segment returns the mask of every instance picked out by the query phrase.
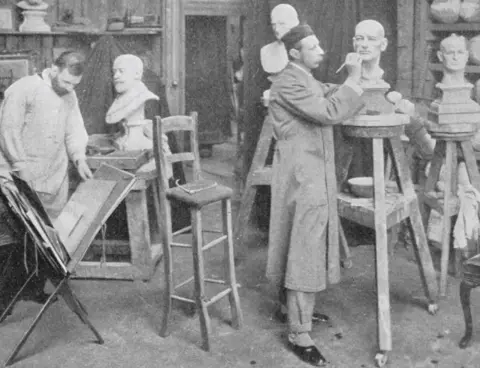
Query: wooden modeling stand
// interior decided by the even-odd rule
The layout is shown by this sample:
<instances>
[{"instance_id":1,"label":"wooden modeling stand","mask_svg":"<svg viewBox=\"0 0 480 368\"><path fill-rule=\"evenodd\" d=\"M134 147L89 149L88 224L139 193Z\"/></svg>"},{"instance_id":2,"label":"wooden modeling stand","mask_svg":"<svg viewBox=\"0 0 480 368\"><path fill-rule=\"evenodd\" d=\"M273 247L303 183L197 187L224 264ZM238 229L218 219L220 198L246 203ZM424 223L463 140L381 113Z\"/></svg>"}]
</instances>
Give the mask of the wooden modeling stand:
<instances>
[{"instance_id":1,"label":"wooden modeling stand","mask_svg":"<svg viewBox=\"0 0 480 368\"><path fill-rule=\"evenodd\" d=\"M472 124L443 125L435 124L430 124L429 131L432 137L436 139L436 144L433 158L421 201L424 207L424 223L428 221L430 210L434 209L442 215L442 240L440 286L440 296L444 297L446 294L452 224L452 216L458 215L460 204L457 195L457 173L459 158L464 159L471 184L480 191L480 177L471 140L476 132L476 127ZM434 192L438 179L445 158L445 187L443 193ZM455 273L459 274L459 266L461 262L459 252L455 252L456 257L455 266Z\"/></svg>"},{"instance_id":2,"label":"wooden modeling stand","mask_svg":"<svg viewBox=\"0 0 480 368\"><path fill-rule=\"evenodd\" d=\"M338 210L340 216L362 225L375 229L376 233L376 268L379 351L375 358L378 367L385 366L387 359L387 353L392 350L389 280L389 258L387 234L388 229L406 219L411 236L425 293L428 300L428 311L433 315L439 310L435 301L437 286L436 275L429 250L418 203L401 140L407 117L403 115L391 114L387 115L362 116L345 123L345 133L350 136L369 139L373 140L373 163L374 199L357 198L345 193L338 193ZM389 150L399 191L386 191L384 161L384 140Z\"/></svg>"},{"instance_id":3,"label":"wooden modeling stand","mask_svg":"<svg viewBox=\"0 0 480 368\"><path fill-rule=\"evenodd\" d=\"M234 238L235 244L242 246L244 241L252 213L258 188L260 186L270 186L272 175L272 167L267 162L268 156L275 144L275 139L273 133L273 126L268 114L262 128L249 172L247 176L244 192L242 197L238 214L236 218L234 229ZM330 222L338 228L338 240L337 231L333 232L337 240L331 238L330 241L339 241L342 253L341 265L345 268L350 268L352 264L350 253L344 232L340 222L336 215L328 217L336 219ZM333 151L327 153L325 158L326 162L327 172L335 172L334 156ZM327 190L335 196L337 191L336 182L329 181ZM323 128L333 132L331 126ZM331 143L333 148L333 133L331 133ZM334 210L336 214L336 208Z\"/></svg>"}]
</instances>

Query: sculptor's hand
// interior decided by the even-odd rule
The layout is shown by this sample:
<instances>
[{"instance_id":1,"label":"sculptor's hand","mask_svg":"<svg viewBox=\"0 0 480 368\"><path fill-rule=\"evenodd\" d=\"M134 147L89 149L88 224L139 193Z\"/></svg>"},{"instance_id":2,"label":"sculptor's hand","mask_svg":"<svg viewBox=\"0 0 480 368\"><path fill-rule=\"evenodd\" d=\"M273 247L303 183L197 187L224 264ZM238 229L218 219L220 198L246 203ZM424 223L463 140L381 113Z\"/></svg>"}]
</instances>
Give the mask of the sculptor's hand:
<instances>
[{"instance_id":1,"label":"sculptor's hand","mask_svg":"<svg viewBox=\"0 0 480 368\"><path fill-rule=\"evenodd\" d=\"M78 173L80 176L82 180L86 180L92 178L92 173L87 164L86 159L80 159L76 161L76 166Z\"/></svg>"},{"instance_id":2,"label":"sculptor's hand","mask_svg":"<svg viewBox=\"0 0 480 368\"><path fill-rule=\"evenodd\" d=\"M353 53L348 53L345 60L345 68L346 66L348 72L349 78L359 81L361 77L361 74L362 60L359 54L355 53L351 52Z\"/></svg>"}]
</instances>

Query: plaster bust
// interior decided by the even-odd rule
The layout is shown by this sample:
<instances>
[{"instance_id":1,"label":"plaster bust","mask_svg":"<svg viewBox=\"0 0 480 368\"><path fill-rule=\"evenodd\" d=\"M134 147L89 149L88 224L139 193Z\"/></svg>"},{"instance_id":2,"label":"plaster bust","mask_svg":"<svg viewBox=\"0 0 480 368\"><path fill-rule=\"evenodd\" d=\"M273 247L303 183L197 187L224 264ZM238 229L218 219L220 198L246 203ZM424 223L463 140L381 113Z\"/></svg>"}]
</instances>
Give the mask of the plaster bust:
<instances>
[{"instance_id":1,"label":"plaster bust","mask_svg":"<svg viewBox=\"0 0 480 368\"><path fill-rule=\"evenodd\" d=\"M468 62L469 54L465 37L452 34L450 36L442 40L440 44L440 49L437 53L437 56L443 66L443 77L441 83L445 86L457 86L464 85L467 83L465 79L465 70L467 62Z\"/></svg>"},{"instance_id":2,"label":"plaster bust","mask_svg":"<svg viewBox=\"0 0 480 368\"><path fill-rule=\"evenodd\" d=\"M107 124L121 123L125 129L125 133L114 142L117 149L124 150L131 150L152 149L152 141L145 135L145 127L151 124L151 120L146 120L144 115L145 103L150 100L157 100L160 98L148 89L142 81L143 71L143 62L139 57L129 54L124 54L116 58L113 65L113 81L117 96L107 112L106 119Z\"/></svg>"},{"instance_id":3,"label":"plaster bust","mask_svg":"<svg viewBox=\"0 0 480 368\"><path fill-rule=\"evenodd\" d=\"M362 64L362 83L374 84L383 82L383 76L384 72L380 65L381 54L386 50L389 41L386 39L384 27L377 21L373 20L364 20L357 24L355 28L355 35L353 39L353 45L355 52L359 53L363 61Z\"/></svg>"},{"instance_id":4,"label":"plaster bust","mask_svg":"<svg viewBox=\"0 0 480 368\"><path fill-rule=\"evenodd\" d=\"M299 24L298 14L294 7L288 4L279 4L271 10L271 24L276 40L262 47L260 51L261 60L261 64L264 71L270 74L277 74L283 70L288 63L289 59L281 38L292 28Z\"/></svg>"}]
</instances>

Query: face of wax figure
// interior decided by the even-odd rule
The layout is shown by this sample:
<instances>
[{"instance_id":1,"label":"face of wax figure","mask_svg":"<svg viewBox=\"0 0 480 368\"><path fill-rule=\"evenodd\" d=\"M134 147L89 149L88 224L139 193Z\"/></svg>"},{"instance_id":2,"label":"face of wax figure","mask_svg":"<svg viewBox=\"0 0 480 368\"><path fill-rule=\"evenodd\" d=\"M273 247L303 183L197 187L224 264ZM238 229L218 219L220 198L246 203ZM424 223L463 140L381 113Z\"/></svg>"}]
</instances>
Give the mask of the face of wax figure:
<instances>
[{"instance_id":1,"label":"face of wax figure","mask_svg":"<svg viewBox=\"0 0 480 368\"><path fill-rule=\"evenodd\" d=\"M355 35L353 39L353 45L354 49L361 57L364 62L375 64L378 64L381 56L381 53L386 50L388 42L385 36L385 32L383 27L379 22L372 20L365 20L358 23L355 29Z\"/></svg>"},{"instance_id":2,"label":"face of wax figure","mask_svg":"<svg viewBox=\"0 0 480 368\"><path fill-rule=\"evenodd\" d=\"M113 67L113 76L115 89L117 93L121 94L129 90L137 83L141 80L143 72L143 64L142 60L138 57L134 55L127 54L119 56L115 59Z\"/></svg>"},{"instance_id":3,"label":"face of wax figure","mask_svg":"<svg viewBox=\"0 0 480 368\"><path fill-rule=\"evenodd\" d=\"M444 69L448 72L463 72L465 68L468 61L469 55L466 40L463 36L458 36L454 34L444 39L440 44L440 49L437 54L438 58L442 62Z\"/></svg>"},{"instance_id":4,"label":"face of wax figure","mask_svg":"<svg viewBox=\"0 0 480 368\"><path fill-rule=\"evenodd\" d=\"M298 15L294 7L288 4L280 4L273 8L271 15L271 23L273 31L277 40L280 41L283 36L292 28L298 25L299 23Z\"/></svg>"},{"instance_id":5,"label":"face of wax figure","mask_svg":"<svg viewBox=\"0 0 480 368\"><path fill-rule=\"evenodd\" d=\"M81 80L83 71L83 58L81 55L74 53L67 53L59 56L50 71L50 75L52 87L56 93L60 96L70 93Z\"/></svg>"},{"instance_id":6,"label":"face of wax figure","mask_svg":"<svg viewBox=\"0 0 480 368\"><path fill-rule=\"evenodd\" d=\"M310 70L317 68L324 59L325 52L321 47L318 38L313 33L310 27L306 25L302 25L294 28L282 38L288 51L291 60L296 63Z\"/></svg>"}]
</instances>

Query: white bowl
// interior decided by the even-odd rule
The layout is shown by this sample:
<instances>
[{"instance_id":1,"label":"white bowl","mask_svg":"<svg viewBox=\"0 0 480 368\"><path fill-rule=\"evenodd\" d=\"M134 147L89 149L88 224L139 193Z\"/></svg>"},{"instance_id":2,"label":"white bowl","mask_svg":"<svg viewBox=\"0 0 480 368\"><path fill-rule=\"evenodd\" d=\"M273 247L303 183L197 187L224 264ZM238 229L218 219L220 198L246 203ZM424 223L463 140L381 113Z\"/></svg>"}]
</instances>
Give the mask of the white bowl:
<instances>
[{"instance_id":1,"label":"white bowl","mask_svg":"<svg viewBox=\"0 0 480 368\"><path fill-rule=\"evenodd\" d=\"M372 198L374 193L373 186L373 177L355 177L349 179L348 182L351 192L358 197L368 198Z\"/></svg>"}]
</instances>

